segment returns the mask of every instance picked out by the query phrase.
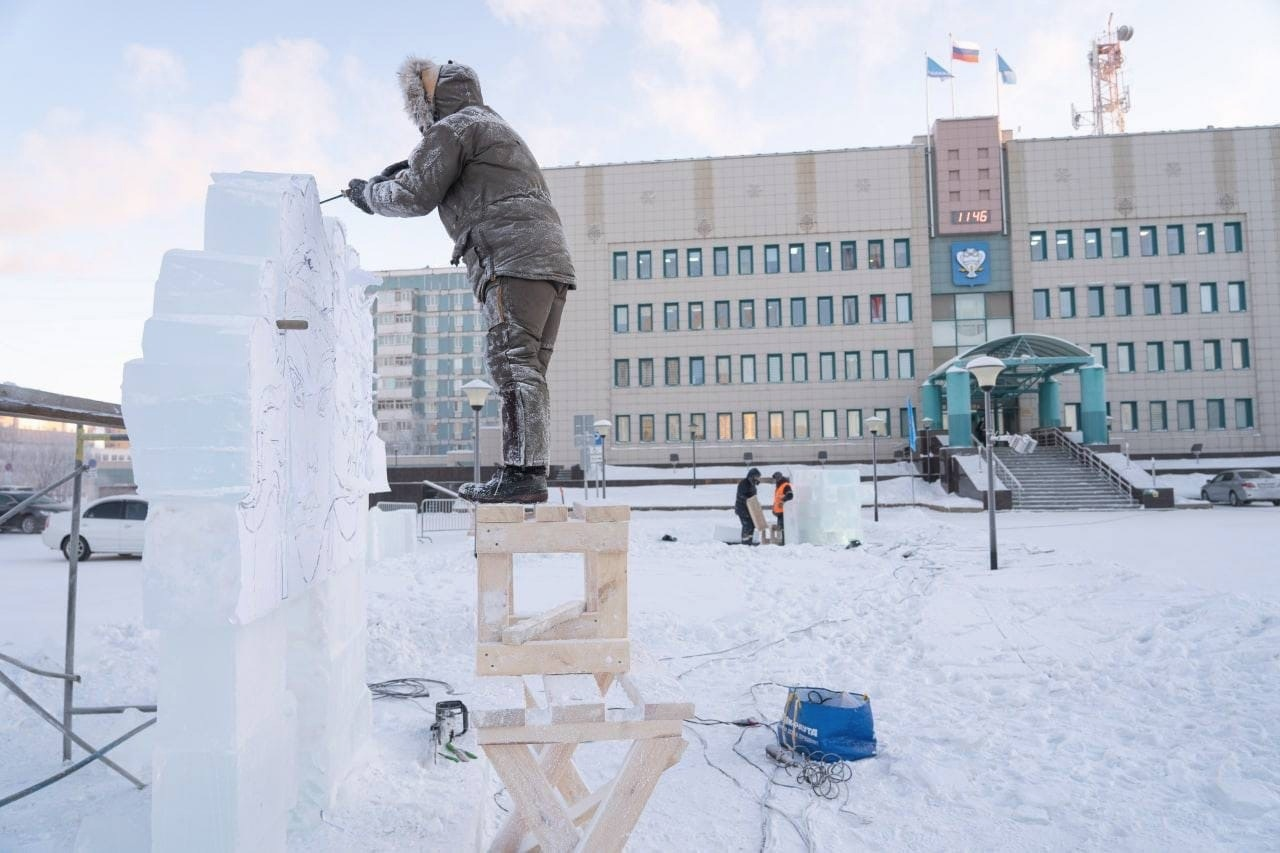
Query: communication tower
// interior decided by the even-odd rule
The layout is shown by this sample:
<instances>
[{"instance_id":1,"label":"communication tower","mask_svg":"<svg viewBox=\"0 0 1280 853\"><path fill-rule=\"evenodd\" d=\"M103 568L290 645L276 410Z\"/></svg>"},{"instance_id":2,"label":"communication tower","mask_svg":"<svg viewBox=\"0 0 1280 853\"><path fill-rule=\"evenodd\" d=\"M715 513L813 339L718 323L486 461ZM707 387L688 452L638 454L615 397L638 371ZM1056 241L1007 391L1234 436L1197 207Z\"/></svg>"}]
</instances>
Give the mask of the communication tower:
<instances>
[{"instance_id":1,"label":"communication tower","mask_svg":"<svg viewBox=\"0 0 1280 853\"><path fill-rule=\"evenodd\" d=\"M1106 29L1100 36L1093 39L1087 57L1090 70L1092 89L1092 110L1080 111L1071 105L1072 129L1078 129L1083 125L1092 125L1094 135L1125 131L1125 115L1130 109L1129 87L1124 83L1122 43L1132 40L1134 33L1132 26L1123 25L1113 29L1112 24L1113 15L1109 15Z\"/></svg>"}]
</instances>

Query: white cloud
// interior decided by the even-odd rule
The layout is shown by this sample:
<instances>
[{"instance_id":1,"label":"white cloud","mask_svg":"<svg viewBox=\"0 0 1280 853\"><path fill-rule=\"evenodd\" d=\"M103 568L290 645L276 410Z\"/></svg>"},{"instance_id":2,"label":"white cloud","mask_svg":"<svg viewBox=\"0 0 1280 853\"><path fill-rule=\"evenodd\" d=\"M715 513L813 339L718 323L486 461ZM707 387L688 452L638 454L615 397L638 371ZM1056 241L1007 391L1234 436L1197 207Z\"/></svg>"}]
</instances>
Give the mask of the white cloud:
<instances>
[{"instance_id":1,"label":"white cloud","mask_svg":"<svg viewBox=\"0 0 1280 853\"><path fill-rule=\"evenodd\" d=\"M128 87L134 94L142 96L166 96L178 94L185 90L187 82L185 68L179 57L169 50L137 44L129 44L124 51L124 61L126 66Z\"/></svg>"},{"instance_id":2,"label":"white cloud","mask_svg":"<svg viewBox=\"0 0 1280 853\"><path fill-rule=\"evenodd\" d=\"M640 11L640 25L643 38L651 48L671 54L687 78L697 81L722 77L740 88L750 84L759 72L760 58L755 39L746 30L730 31L725 25L716 6L699 0L645 0Z\"/></svg>"},{"instance_id":3,"label":"white cloud","mask_svg":"<svg viewBox=\"0 0 1280 853\"><path fill-rule=\"evenodd\" d=\"M610 16L605 0L485 0L493 15L503 22L541 34L550 50L561 60L567 56L576 59L580 53L580 43L592 36L608 23Z\"/></svg>"}]
</instances>

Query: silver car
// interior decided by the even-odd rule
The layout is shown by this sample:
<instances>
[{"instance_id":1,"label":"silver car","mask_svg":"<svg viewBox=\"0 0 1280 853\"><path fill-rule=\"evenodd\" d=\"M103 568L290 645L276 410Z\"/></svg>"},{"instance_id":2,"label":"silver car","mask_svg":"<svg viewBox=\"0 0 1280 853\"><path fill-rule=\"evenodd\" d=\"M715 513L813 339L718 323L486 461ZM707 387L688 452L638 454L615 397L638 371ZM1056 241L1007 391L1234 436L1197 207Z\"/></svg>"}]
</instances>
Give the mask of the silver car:
<instances>
[{"instance_id":1,"label":"silver car","mask_svg":"<svg viewBox=\"0 0 1280 853\"><path fill-rule=\"evenodd\" d=\"M1222 472L1204 485L1201 490L1201 499L1210 502L1226 501L1233 506L1237 506L1255 501L1271 501L1275 506L1280 506L1280 477L1260 469L1241 469Z\"/></svg>"}]
</instances>

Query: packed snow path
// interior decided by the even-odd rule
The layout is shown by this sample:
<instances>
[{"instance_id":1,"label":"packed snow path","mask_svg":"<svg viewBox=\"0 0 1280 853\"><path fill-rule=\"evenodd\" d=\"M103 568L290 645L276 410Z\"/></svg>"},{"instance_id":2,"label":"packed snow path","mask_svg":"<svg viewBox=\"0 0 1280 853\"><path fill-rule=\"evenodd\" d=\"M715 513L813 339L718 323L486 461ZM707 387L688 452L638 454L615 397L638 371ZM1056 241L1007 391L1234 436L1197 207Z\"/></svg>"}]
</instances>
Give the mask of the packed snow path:
<instances>
[{"instance_id":1,"label":"packed snow path","mask_svg":"<svg viewBox=\"0 0 1280 853\"><path fill-rule=\"evenodd\" d=\"M1280 548L1280 509L1255 508L1113 514L1001 513L1002 572L987 571L985 516L885 509L860 550L731 547L710 542L710 528L724 513L652 513L633 520L631 599L632 637L668 661L707 719L777 718L785 682L857 690L871 695L881 755L856 764L845 794L832 802L799 790L764 758L767 730L690 726L691 745L680 765L665 775L631 839L630 850L1061 849L1276 849L1280 840L1280 574L1267 565ZM376 565L370 575L370 678L422 675L450 681L466 700L484 685L472 676L473 562L466 537L438 533L419 554ZM374 761L356 774L318 832L293 842L295 850L425 849L471 805L457 798L458 766L424 763L427 711L443 693L421 703L376 703ZM113 607L93 612L85 679L106 699L133 701L152 688L152 647L119 585L135 584L138 563L92 562L113 576ZM61 828L66 815L100 812L147 798L124 791L108 771L89 770L0 813L0 849L71 850L75 828ZM19 612L12 632L14 593L39 602L54 600L62 577L58 561L25 545L29 538L0 536L0 562L22 545L24 558L0 575L5 626L0 649L36 662L54 660L59 649L44 647L60 614ZM0 789L11 790L54 765L58 735L0 696ZM517 601L531 609L561 597L581 573L567 558L517 562ZM609 744L582 750L587 774L619 757ZM23 675L22 684L47 699L51 688ZM504 793L490 802L510 807Z\"/></svg>"}]
</instances>

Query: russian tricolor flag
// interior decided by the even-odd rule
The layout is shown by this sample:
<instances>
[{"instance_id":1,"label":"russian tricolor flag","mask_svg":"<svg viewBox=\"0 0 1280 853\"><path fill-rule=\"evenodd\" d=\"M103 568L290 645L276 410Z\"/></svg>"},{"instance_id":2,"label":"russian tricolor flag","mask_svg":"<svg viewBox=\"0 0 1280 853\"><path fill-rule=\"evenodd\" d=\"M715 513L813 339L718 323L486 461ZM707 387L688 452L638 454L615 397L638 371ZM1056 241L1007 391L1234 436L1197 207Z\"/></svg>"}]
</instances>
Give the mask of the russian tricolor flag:
<instances>
[{"instance_id":1,"label":"russian tricolor flag","mask_svg":"<svg viewBox=\"0 0 1280 853\"><path fill-rule=\"evenodd\" d=\"M952 41L952 60L973 63L979 63L980 49L978 43L968 42Z\"/></svg>"}]
</instances>

